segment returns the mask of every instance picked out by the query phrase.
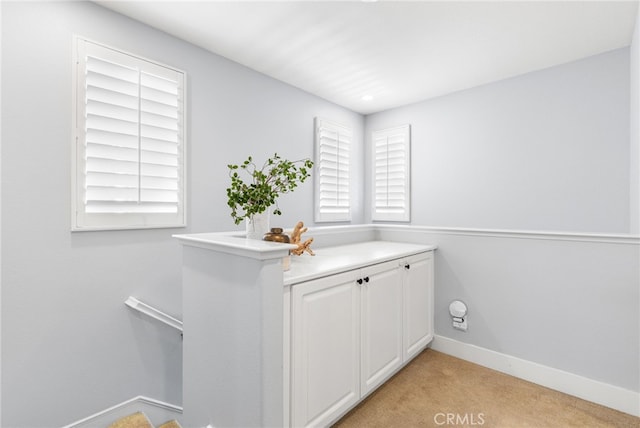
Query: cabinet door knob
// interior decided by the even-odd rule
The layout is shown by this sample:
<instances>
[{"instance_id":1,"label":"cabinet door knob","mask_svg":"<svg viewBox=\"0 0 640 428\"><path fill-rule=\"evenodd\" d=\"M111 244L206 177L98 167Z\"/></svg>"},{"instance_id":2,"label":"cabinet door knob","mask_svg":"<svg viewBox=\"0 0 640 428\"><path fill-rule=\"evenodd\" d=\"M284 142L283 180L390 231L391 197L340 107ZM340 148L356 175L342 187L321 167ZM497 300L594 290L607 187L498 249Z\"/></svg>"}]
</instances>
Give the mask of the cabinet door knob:
<instances>
[{"instance_id":1,"label":"cabinet door knob","mask_svg":"<svg viewBox=\"0 0 640 428\"><path fill-rule=\"evenodd\" d=\"M369 277L365 277L364 280L367 284L369 281Z\"/></svg>"},{"instance_id":2,"label":"cabinet door knob","mask_svg":"<svg viewBox=\"0 0 640 428\"><path fill-rule=\"evenodd\" d=\"M360 285L362 285L363 281L364 280L360 278L359 280L358 278L356 282Z\"/></svg>"},{"instance_id":3,"label":"cabinet door knob","mask_svg":"<svg viewBox=\"0 0 640 428\"><path fill-rule=\"evenodd\" d=\"M410 268L410 264L407 264L403 267L405 267L405 269L409 270Z\"/></svg>"}]
</instances>

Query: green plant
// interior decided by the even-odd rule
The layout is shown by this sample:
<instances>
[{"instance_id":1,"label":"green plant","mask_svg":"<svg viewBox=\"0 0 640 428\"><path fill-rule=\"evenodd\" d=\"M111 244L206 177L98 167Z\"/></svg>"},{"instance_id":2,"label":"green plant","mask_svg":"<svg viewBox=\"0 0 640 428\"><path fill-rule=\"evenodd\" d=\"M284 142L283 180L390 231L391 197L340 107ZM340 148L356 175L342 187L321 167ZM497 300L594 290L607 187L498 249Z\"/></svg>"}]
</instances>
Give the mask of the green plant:
<instances>
[{"instance_id":1,"label":"green plant","mask_svg":"<svg viewBox=\"0 0 640 428\"><path fill-rule=\"evenodd\" d=\"M282 215L277 203L277 198L281 195L292 191L309 177L313 162L309 159L291 161L281 158L276 152L273 157L268 159L259 170L250 155L241 165L228 164L231 186L226 189L228 200L228 205L231 209L231 215L234 220L235 224L240 224L243 220L265 211L271 206L275 206L273 214ZM249 176L251 180L247 183L241 178L240 170L244 170Z\"/></svg>"}]
</instances>

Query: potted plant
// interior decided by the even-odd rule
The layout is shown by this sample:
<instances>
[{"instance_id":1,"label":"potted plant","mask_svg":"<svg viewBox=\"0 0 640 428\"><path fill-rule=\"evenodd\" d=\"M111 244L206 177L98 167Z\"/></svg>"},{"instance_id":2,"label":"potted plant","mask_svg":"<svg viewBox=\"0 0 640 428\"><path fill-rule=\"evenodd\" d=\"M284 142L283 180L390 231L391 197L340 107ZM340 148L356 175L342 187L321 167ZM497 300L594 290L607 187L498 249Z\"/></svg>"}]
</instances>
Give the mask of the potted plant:
<instances>
[{"instance_id":1,"label":"potted plant","mask_svg":"<svg viewBox=\"0 0 640 428\"><path fill-rule=\"evenodd\" d=\"M231 186L226 189L228 200L228 205L231 209L231 215L236 225L246 220L248 237L260 239L269 230L268 223L269 208L273 206L273 214L282 215L277 203L278 196L292 191L309 177L313 162L309 159L292 161L281 158L276 152L271 158L267 159L260 169L253 161L251 155L240 165L228 164ZM245 181L241 175L248 175L249 180Z\"/></svg>"}]
</instances>

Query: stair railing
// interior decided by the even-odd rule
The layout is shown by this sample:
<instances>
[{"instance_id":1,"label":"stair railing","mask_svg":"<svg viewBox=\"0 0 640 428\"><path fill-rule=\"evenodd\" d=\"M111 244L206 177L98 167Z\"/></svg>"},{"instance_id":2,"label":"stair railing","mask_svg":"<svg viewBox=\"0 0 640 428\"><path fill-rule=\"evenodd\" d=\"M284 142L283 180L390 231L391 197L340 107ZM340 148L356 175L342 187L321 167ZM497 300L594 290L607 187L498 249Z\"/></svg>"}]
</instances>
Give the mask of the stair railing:
<instances>
[{"instance_id":1,"label":"stair railing","mask_svg":"<svg viewBox=\"0 0 640 428\"><path fill-rule=\"evenodd\" d=\"M183 322L147 304L140 301L134 297L130 296L124 303L129 307L135 310L169 326L176 329L182 333L183 331Z\"/></svg>"}]
</instances>

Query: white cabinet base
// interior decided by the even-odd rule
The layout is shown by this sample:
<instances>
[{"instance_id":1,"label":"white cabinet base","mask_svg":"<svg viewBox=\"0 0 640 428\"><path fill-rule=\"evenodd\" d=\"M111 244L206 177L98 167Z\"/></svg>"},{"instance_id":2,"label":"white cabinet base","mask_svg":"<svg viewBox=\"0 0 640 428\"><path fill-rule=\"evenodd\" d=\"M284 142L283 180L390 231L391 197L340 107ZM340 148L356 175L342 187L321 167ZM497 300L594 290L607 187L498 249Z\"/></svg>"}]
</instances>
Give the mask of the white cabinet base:
<instances>
[{"instance_id":1,"label":"white cabinet base","mask_svg":"<svg viewBox=\"0 0 640 428\"><path fill-rule=\"evenodd\" d=\"M333 416L344 412L360 399L359 381L359 328L360 314L359 293L353 273L349 272L308 282L293 287L292 296L292 377L293 392L291 396L292 411L291 426L327 426L332 420Z\"/></svg>"},{"instance_id":2,"label":"white cabinet base","mask_svg":"<svg viewBox=\"0 0 640 428\"><path fill-rule=\"evenodd\" d=\"M302 277L309 280L295 282L295 275L285 287L285 350L291 357L285 358L284 377L292 389L285 396L285 405L290 402L290 413L284 415L293 427L323 427L332 424L393 375L430 343L433 337L433 253L431 248L409 244L375 242L359 244L350 248L330 249L336 260L332 264L331 255L325 256L322 250L316 251L321 258L316 266L346 266L342 272L332 271L328 274L304 271ZM383 247L386 257L366 265L366 257L358 264L353 264L353 254L374 254ZM351 264L345 262L343 254L351 258ZM290 295L290 305L286 300L286 295Z\"/></svg>"},{"instance_id":3,"label":"white cabinet base","mask_svg":"<svg viewBox=\"0 0 640 428\"><path fill-rule=\"evenodd\" d=\"M387 379L403 364L403 309L402 272L397 261L393 261L376 265L362 270L361 276L366 279L360 287L361 295L361 394L365 395L376 388Z\"/></svg>"},{"instance_id":4,"label":"white cabinet base","mask_svg":"<svg viewBox=\"0 0 640 428\"><path fill-rule=\"evenodd\" d=\"M421 307L409 307L413 315L407 315L406 295L416 296L419 281L408 288L401 286L402 308L398 318L397 283L390 272L397 269L403 285L407 278L401 266L377 270L379 265L435 250L435 246L376 241L316 249L316 257L296 257L289 271L283 273L281 261L294 245L247 239L236 232L174 235L183 245L183 315L184 331L183 354L183 417L185 426L224 426L228 427L330 425L354 406L375 387L399 369L397 344L401 343L402 365L406 364L406 358L430 340L432 332L421 338L418 330L425 331ZM322 235L334 242L354 242L360 239L373 239L374 229L349 228ZM369 275L371 288L362 288L354 280ZM432 303L427 302L426 307L432 329Z\"/></svg>"},{"instance_id":5,"label":"white cabinet base","mask_svg":"<svg viewBox=\"0 0 640 428\"><path fill-rule=\"evenodd\" d=\"M434 292L434 269L433 252L408 257L404 262L404 300L405 304L404 311L403 339L404 357L405 361L415 356L433 340L434 332L434 316L433 312Z\"/></svg>"}]
</instances>

